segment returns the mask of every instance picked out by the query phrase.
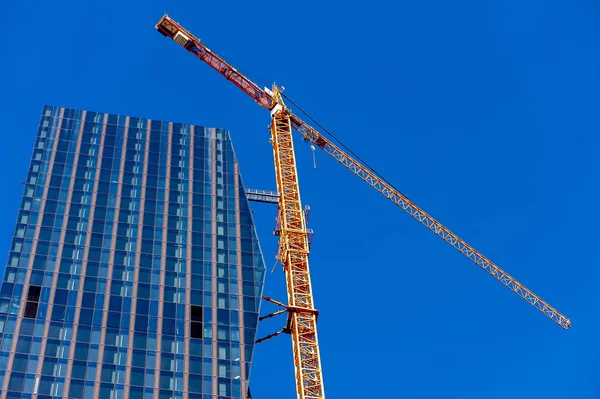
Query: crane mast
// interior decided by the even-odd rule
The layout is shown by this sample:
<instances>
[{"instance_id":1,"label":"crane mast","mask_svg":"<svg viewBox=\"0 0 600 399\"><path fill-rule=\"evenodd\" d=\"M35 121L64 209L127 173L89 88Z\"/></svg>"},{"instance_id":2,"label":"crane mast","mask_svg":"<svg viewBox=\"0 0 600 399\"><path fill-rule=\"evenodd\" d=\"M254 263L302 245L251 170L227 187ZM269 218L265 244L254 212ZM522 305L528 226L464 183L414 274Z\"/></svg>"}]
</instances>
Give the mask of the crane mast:
<instances>
[{"instance_id":1,"label":"crane mast","mask_svg":"<svg viewBox=\"0 0 600 399\"><path fill-rule=\"evenodd\" d=\"M325 397L324 392L316 324L317 312L314 307L308 260L309 248L305 217L302 210L292 135L292 128L300 133L305 141L312 143L329 155L434 233L557 324L568 330L572 321L535 294L420 208L374 171L357 160L290 111L285 105L279 88L273 84L273 90L262 89L213 52L197 38L165 14L155 27L164 36L169 37L202 60L251 97L260 105L271 112L271 130L277 187L279 194L279 217L281 221L280 246L280 258L285 272L288 300L287 310L289 315L287 329L292 338L298 399L319 399Z\"/></svg>"},{"instance_id":2,"label":"crane mast","mask_svg":"<svg viewBox=\"0 0 600 399\"><path fill-rule=\"evenodd\" d=\"M285 272L290 320L289 327L292 339L298 399L314 399L326 397L324 393L316 324L317 313L314 306L308 260L309 248L305 217L301 204L300 193L292 135L292 125L290 117L283 105L278 87L274 86L273 90L277 103L272 112L271 131L278 193L280 193L279 206L279 215L281 223L280 242L280 258Z\"/></svg>"}]
</instances>

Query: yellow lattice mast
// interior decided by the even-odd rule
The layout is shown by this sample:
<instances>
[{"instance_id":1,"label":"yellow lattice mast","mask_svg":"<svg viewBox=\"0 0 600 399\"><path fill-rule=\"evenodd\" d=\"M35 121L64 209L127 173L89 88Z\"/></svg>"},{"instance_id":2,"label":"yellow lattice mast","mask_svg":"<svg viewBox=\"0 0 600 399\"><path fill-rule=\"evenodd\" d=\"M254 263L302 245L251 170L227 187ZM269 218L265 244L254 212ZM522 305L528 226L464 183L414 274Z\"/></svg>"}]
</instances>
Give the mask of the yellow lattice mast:
<instances>
[{"instance_id":1,"label":"yellow lattice mast","mask_svg":"<svg viewBox=\"0 0 600 399\"><path fill-rule=\"evenodd\" d=\"M324 393L316 324L317 313L314 306L308 260L309 246L305 219L301 204L300 191L292 135L292 125L290 116L283 103L278 87L273 85L273 97L276 103L272 111L271 131L277 184L279 194L280 242L280 257L286 278L288 301L287 309L289 314L288 329L292 336L293 352L298 398L325 398Z\"/></svg>"}]
</instances>

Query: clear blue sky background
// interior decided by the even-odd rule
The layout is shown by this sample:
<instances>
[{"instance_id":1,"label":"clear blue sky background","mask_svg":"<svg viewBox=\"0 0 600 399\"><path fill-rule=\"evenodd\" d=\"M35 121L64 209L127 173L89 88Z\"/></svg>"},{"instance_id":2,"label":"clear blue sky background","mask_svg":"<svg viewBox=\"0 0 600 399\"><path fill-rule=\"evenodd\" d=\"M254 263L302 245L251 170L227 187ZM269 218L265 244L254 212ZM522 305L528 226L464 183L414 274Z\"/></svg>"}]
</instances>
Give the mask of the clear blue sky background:
<instances>
[{"instance_id":1,"label":"clear blue sky background","mask_svg":"<svg viewBox=\"0 0 600 399\"><path fill-rule=\"evenodd\" d=\"M0 253L7 254L42 105L46 104L228 128L232 135L247 187L273 189L275 185L268 131L269 114L203 63L153 29L165 11L208 44L210 48L252 76L285 85L286 93L418 204L573 320L570 331L561 329L323 153L317 153L317 169L313 168L309 146L296 142L304 203L312 206L309 225L316 230L311 257L326 391L329 398L503 398L511 396L534 398L596 398L600 396L598 227L600 94L600 6L593 0L419 1L322 2L314 0L287 2L257 1L2 1L0 35L2 45L0 115L2 126L0 196ZM284 336L258 346L251 383L254 398L261 399L295 398L290 340ZM256 204L256 220L268 268L274 263L275 243L272 231L276 208ZM285 299L282 271L267 275L266 295ZM261 336L277 330L283 320L261 326Z\"/></svg>"}]
</instances>

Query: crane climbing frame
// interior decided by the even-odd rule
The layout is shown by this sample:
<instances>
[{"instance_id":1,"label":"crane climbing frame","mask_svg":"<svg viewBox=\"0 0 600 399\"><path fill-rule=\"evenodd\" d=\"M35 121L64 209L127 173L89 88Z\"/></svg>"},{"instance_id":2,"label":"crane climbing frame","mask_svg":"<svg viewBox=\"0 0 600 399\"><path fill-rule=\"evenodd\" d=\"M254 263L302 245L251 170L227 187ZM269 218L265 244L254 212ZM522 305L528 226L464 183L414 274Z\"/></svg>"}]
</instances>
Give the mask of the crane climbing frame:
<instances>
[{"instance_id":1,"label":"crane climbing frame","mask_svg":"<svg viewBox=\"0 0 600 399\"><path fill-rule=\"evenodd\" d=\"M279 216L281 221L280 256L286 277L288 300L287 310L289 314L288 325L292 338L298 399L321 399L325 397L324 393L316 324L317 312L314 307L308 261L309 250L306 225L302 209L292 136L292 128L300 133L304 140L318 147L398 206L496 279L564 329L568 329L571 324L570 320L420 208L374 171L345 152L331 141L290 111L284 104L279 88L274 85L272 90L266 88L262 89L213 52L197 38L166 14L156 25L157 30L163 35L172 39L214 69L255 100L258 104L271 112L271 129L277 185L279 196Z\"/></svg>"}]
</instances>

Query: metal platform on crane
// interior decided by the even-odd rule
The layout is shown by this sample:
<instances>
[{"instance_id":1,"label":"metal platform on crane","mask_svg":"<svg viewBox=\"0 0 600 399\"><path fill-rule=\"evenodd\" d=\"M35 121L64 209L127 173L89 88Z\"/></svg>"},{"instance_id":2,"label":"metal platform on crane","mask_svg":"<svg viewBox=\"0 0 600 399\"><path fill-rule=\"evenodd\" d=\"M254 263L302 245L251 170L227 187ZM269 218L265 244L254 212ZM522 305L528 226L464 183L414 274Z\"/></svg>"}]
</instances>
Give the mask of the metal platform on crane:
<instances>
[{"instance_id":1,"label":"metal platform on crane","mask_svg":"<svg viewBox=\"0 0 600 399\"><path fill-rule=\"evenodd\" d=\"M272 203L277 204L279 201L279 195L277 192L273 191L261 190L247 189L246 192L247 199L250 201L268 203Z\"/></svg>"}]
</instances>

